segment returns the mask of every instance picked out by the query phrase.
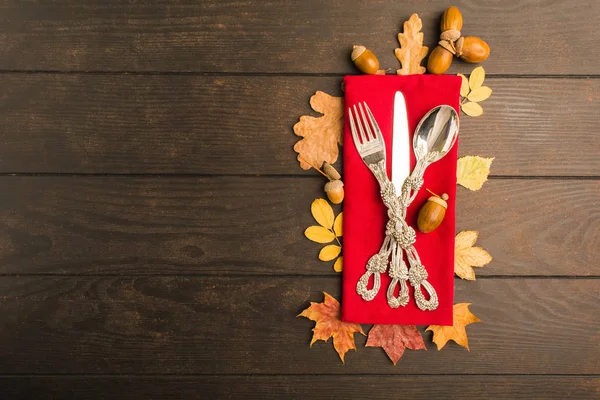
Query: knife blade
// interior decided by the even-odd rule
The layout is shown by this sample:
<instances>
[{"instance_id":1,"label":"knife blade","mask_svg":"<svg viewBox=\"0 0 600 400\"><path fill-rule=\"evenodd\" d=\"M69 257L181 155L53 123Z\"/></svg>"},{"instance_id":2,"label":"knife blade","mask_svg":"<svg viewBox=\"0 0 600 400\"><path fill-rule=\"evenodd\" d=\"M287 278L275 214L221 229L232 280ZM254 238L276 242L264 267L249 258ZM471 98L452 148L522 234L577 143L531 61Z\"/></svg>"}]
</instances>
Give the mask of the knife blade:
<instances>
[{"instance_id":1,"label":"knife blade","mask_svg":"<svg viewBox=\"0 0 600 400\"><path fill-rule=\"evenodd\" d=\"M391 179L396 189L397 195L400 195L403 183L410 173L410 139L409 135L407 113L405 99L401 91L396 91L394 98L393 131L392 140L392 164Z\"/></svg>"}]
</instances>

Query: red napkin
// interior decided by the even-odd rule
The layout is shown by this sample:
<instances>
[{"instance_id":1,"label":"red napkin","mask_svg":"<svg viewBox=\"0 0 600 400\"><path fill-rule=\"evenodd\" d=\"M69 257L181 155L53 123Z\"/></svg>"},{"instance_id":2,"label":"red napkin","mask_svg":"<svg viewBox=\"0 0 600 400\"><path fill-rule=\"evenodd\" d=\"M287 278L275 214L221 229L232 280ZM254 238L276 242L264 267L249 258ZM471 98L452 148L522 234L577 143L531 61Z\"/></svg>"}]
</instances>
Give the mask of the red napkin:
<instances>
[{"instance_id":1,"label":"red napkin","mask_svg":"<svg viewBox=\"0 0 600 400\"><path fill-rule=\"evenodd\" d=\"M455 207L457 152L457 143L445 157L429 166L424 175L424 185L407 211L407 222L418 232L415 247L429 275L428 280L436 290L439 300L439 307L433 311L422 311L415 304L412 288L409 283L410 301L406 306L393 309L387 305L386 292L390 279L387 273L381 276L381 289L372 301L365 301L356 292L356 284L365 271L366 263L371 256L377 253L384 239L387 216L386 209L381 200L378 183L358 154L351 135L347 112L345 112L343 157L345 198L344 203L344 224L342 320L346 322L376 324L453 325ZM458 76L442 75L380 76L345 76L345 108L361 101L366 101L380 127L386 144L388 176L391 177L393 106L395 92L400 90L405 97L408 119L409 136L404 139L410 141L410 171L415 166L415 159L412 150L412 137L417 124L430 109L443 104L450 105L459 111L459 97L461 80ZM426 234L420 233L416 227L417 212L430 196L426 188L440 195L449 194L448 207L443 223L433 232Z\"/></svg>"}]
</instances>

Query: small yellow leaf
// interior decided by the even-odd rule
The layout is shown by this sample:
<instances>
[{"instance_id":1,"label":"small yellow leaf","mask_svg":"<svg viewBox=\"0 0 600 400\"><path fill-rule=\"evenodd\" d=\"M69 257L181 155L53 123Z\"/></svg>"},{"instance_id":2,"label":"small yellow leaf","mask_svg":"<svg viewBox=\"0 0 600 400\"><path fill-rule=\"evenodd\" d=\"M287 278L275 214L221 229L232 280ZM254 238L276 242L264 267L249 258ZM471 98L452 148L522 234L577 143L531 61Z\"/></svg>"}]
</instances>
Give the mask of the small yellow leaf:
<instances>
[{"instance_id":1,"label":"small yellow leaf","mask_svg":"<svg viewBox=\"0 0 600 400\"><path fill-rule=\"evenodd\" d=\"M478 88L473 90L468 94L467 99L474 102L478 102L483 101L490 97L491 93L492 95L492 89L487 86L482 86Z\"/></svg>"},{"instance_id":2,"label":"small yellow leaf","mask_svg":"<svg viewBox=\"0 0 600 400\"><path fill-rule=\"evenodd\" d=\"M335 234L327 229L323 227L319 226L311 226L306 229L304 233L306 237L310 240L314 242L321 243L329 243L335 239Z\"/></svg>"},{"instance_id":3,"label":"small yellow leaf","mask_svg":"<svg viewBox=\"0 0 600 400\"><path fill-rule=\"evenodd\" d=\"M465 75L458 73L460 74L456 74L461 77L462 81L461 83L460 94L463 97L467 97L467 96L469 93L469 84L468 80Z\"/></svg>"},{"instance_id":4,"label":"small yellow leaf","mask_svg":"<svg viewBox=\"0 0 600 400\"><path fill-rule=\"evenodd\" d=\"M343 258L341 255L335 262L333 266L334 271L340 273L338 272L342 272L343 266Z\"/></svg>"},{"instance_id":5,"label":"small yellow leaf","mask_svg":"<svg viewBox=\"0 0 600 400\"><path fill-rule=\"evenodd\" d=\"M342 230L343 222L343 212L340 212L336 218L335 219L334 226L334 230L335 234L337 237L341 237L343 232Z\"/></svg>"},{"instance_id":6,"label":"small yellow leaf","mask_svg":"<svg viewBox=\"0 0 600 400\"><path fill-rule=\"evenodd\" d=\"M328 229L332 228L334 221L334 214L332 209L328 202L324 199L320 198L313 201L311 205L311 212L315 220L322 226Z\"/></svg>"},{"instance_id":7,"label":"small yellow leaf","mask_svg":"<svg viewBox=\"0 0 600 400\"><path fill-rule=\"evenodd\" d=\"M337 245L328 245L321 249L319 253L319 259L322 261L330 261L334 259L339 255L341 251L341 247Z\"/></svg>"},{"instance_id":8,"label":"small yellow leaf","mask_svg":"<svg viewBox=\"0 0 600 400\"><path fill-rule=\"evenodd\" d=\"M493 260L492 259L491 255L481 247L472 247L475 243L478 237L478 231L463 231L458 234L455 239L455 257L454 268L456 275L463 279L470 280L475 280L475 272L473 267L483 267Z\"/></svg>"},{"instance_id":9,"label":"small yellow leaf","mask_svg":"<svg viewBox=\"0 0 600 400\"><path fill-rule=\"evenodd\" d=\"M480 189L487 180L490 171L490 167L494 158L485 158L477 156L465 156L458 159L457 174L457 184L458 184L470 190L475 191Z\"/></svg>"},{"instance_id":10,"label":"small yellow leaf","mask_svg":"<svg viewBox=\"0 0 600 400\"><path fill-rule=\"evenodd\" d=\"M472 117L476 117L481 115L483 114L483 110L481 106L477 103L473 102L468 102L461 105L461 107L462 111L467 115Z\"/></svg>"},{"instance_id":11,"label":"small yellow leaf","mask_svg":"<svg viewBox=\"0 0 600 400\"><path fill-rule=\"evenodd\" d=\"M469 85L471 90L477 89L478 88L482 85L485 78L485 71L483 67L479 66L472 71L469 78Z\"/></svg>"}]
</instances>

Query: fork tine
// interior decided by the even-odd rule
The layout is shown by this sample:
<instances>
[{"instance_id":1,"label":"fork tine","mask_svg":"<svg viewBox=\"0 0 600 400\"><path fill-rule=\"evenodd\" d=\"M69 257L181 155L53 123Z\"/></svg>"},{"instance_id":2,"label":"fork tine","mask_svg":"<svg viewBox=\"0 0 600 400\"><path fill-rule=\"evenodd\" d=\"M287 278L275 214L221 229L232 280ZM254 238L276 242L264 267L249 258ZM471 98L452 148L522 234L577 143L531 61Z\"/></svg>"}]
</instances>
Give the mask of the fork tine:
<instances>
[{"instance_id":1,"label":"fork tine","mask_svg":"<svg viewBox=\"0 0 600 400\"><path fill-rule=\"evenodd\" d=\"M349 106L348 111L349 119L352 136L356 147L359 149L361 145L360 141L358 137L358 133L356 128L352 111L352 110Z\"/></svg>"},{"instance_id":2,"label":"fork tine","mask_svg":"<svg viewBox=\"0 0 600 400\"><path fill-rule=\"evenodd\" d=\"M382 134L380 129L366 102L364 104L365 107L374 130L375 130L375 135L378 140L382 140Z\"/></svg>"},{"instance_id":3,"label":"fork tine","mask_svg":"<svg viewBox=\"0 0 600 400\"><path fill-rule=\"evenodd\" d=\"M366 144L369 140L363 128L363 124L361 121L360 115L358 112L356 104L352 107L354 107L354 112L359 131L362 144ZM360 107L360 102L359 104L359 109Z\"/></svg>"},{"instance_id":4,"label":"fork tine","mask_svg":"<svg viewBox=\"0 0 600 400\"><path fill-rule=\"evenodd\" d=\"M359 108L361 113L363 125L364 125L367 132L367 141L372 141L375 137L371 129L369 122L368 122L364 112L363 105L368 108L368 107L364 101L363 103L359 103Z\"/></svg>"}]
</instances>

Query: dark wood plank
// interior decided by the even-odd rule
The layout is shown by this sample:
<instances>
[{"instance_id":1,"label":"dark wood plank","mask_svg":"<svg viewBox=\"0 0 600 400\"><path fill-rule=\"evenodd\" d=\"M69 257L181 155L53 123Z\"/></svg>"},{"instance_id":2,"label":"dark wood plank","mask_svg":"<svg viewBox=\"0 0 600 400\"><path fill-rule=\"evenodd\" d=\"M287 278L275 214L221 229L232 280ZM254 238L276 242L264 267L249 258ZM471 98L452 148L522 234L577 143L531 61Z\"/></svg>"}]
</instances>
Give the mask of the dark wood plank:
<instances>
[{"instance_id":1,"label":"dark wood plank","mask_svg":"<svg viewBox=\"0 0 600 400\"><path fill-rule=\"evenodd\" d=\"M205 399L321 399L328 400L333 396L347 399L364 398L388 400L391 392L399 392L412 399L425 399L438 398L442 392L445 399L474 398L503 399L594 399L600 392L600 379L596 377L556 376L363 376L312 376L294 375L290 376L244 376L138 377L134 376L114 377L93 376L11 377L0 378L4 396L11 399L32 399L43 400L72 398L99 399L172 399L197 398L200 392Z\"/></svg>"},{"instance_id":2,"label":"dark wood plank","mask_svg":"<svg viewBox=\"0 0 600 400\"><path fill-rule=\"evenodd\" d=\"M66 70L250 72L355 73L348 56L353 44L362 43L373 49L385 67L399 67L392 53L398 45L396 35L404 21L413 13L419 13L424 23L423 32L430 47L438 42L440 17L448 5L448 1L392 2L347 2L312 0L298 2L293 0L249 2L215 0L200 2L193 0L148 1L96 0L83 3L63 0L50 5L44 2L10 2L3 4L0 16L0 68L12 70ZM596 74L600 51L596 45L600 39L595 16L600 13L600 3L586 0L543 2L532 0L514 2L478 3L467 0L457 0L452 3L462 10L464 18L463 34L484 37L493 50L485 66L491 73L512 74ZM451 71L466 71L470 65L456 62Z\"/></svg>"},{"instance_id":3,"label":"dark wood plank","mask_svg":"<svg viewBox=\"0 0 600 400\"><path fill-rule=\"evenodd\" d=\"M233 374L367 374L388 373L423 374L600 374L600 345L598 331L600 324L600 281L595 279L487 279L474 282L457 281L456 302L473 302L471 310L485 322L468 326L470 352L452 343L438 353L431 341L431 333L424 334L429 351L408 351L395 368L380 348L364 348L365 337L357 338L358 352L347 353L345 366L341 363L331 344L322 342L308 347L314 322L295 316L312 301L322 301L322 291L339 296L340 277L293 277L279 278L261 276L241 278L192 277L0 277L0 313L3 317L0 333L0 373L25 374L40 373Z\"/></svg>"},{"instance_id":4,"label":"dark wood plank","mask_svg":"<svg viewBox=\"0 0 600 400\"><path fill-rule=\"evenodd\" d=\"M208 178L56 177L1 177L0 182L0 273L7 274L262 274L334 274L331 265L317 260L321 245L311 242L303 236L304 229L315 223L310 214L310 205L313 199L323 195L321 178L258 178L218 177ZM599 181L524 180L492 179L477 193L458 188L457 230L480 230L479 245L484 247L496 258L490 265L478 271L478 275L583 275L600 276L597 244L600 239L600 215L593 212L593 205L600 202Z\"/></svg>"},{"instance_id":5,"label":"dark wood plank","mask_svg":"<svg viewBox=\"0 0 600 400\"><path fill-rule=\"evenodd\" d=\"M292 127L300 115L311 114L308 100L317 89L339 95L340 78L322 77L243 77L10 74L0 76L3 98L0 104L0 114L4 122L1 129L0 173L192 173L215 174L309 174L299 168L292 146L299 138L293 134ZM495 156L492 174L502 175L600 176L600 158L597 153L600 143L595 115L600 94L600 79L488 79L495 93L483 105L486 113L478 118L462 118L460 154Z\"/></svg>"}]
</instances>

